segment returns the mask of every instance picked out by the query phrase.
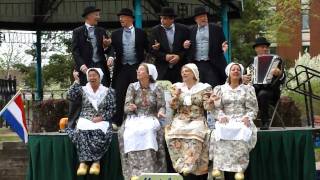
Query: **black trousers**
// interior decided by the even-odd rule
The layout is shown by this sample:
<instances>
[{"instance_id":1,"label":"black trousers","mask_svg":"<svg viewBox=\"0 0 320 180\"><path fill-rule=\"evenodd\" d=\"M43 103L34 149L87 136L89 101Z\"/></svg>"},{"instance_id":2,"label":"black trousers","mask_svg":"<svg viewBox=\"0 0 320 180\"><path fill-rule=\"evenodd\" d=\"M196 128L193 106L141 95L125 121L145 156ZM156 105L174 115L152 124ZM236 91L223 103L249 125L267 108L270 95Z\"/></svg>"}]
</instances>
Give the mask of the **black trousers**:
<instances>
[{"instance_id":1,"label":"black trousers","mask_svg":"<svg viewBox=\"0 0 320 180\"><path fill-rule=\"evenodd\" d=\"M130 65L126 64L128 65L123 65L121 69L119 69L119 73L118 71L115 78L114 77L115 83L114 81L115 86L116 98L116 113L113 118L113 123L116 123L119 127L122 123L124 118L124 106L126 95L127 89L130 83L136 82L137 80L137 73L136 71L138 67L138 64L132 65Z\"/></svg>"},{"instance_id":2,"label":"black trousers","mask_svg":"<svg viewBox=\"0 0 320 180\"><path fill-rule=\"evenodd\" d=\"M280 97L280 90L267 87L264 87L260 85L258 86L254 85L255 89L259 107L260 117L263 125L264 124L269 123L269 107L270 105L275 106Z\"/></svg>"},{"instance_id":3,"label":"black trousers","mask_svg":"<svg viewBox=\"0 0 320 180\"><path fill-rule=\"evenodd\" d=\"M197 66L199 71L200 81L200 82L204 83L208 83L209 84L213 87L217 86L218 85L224 84L226 80L223 76L223 79L219 73L220 71L216 70L218 69L212 65L209 61L194 61L194 62Z\"/></svg>"},{"instance_id":4,"label":"black trousers","mask_svg":"<svg viewBox=\"0 0 320 180\"><path fill-rule=\"evenodd\" d=\"M181 82L182 81L181 74L181 67L179 66L175 66L172 68L168 68L166 73L163 78L159 79L160 80L167 80L171 82L173 84L177 82Z\"/></svg>"}]
</instances>

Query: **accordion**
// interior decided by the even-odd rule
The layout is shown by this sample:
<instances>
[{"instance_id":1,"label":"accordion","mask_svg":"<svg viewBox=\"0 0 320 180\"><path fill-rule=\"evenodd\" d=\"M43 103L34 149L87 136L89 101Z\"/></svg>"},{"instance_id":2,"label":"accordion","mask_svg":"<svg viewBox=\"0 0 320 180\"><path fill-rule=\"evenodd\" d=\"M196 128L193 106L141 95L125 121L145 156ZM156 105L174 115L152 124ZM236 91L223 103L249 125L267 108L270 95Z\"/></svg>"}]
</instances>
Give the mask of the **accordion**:
<instances>
[{"instance_id":1,"label":"accordion","mask_svg":"<svg viewBox=\"0 0 320 180\"><path fill-rule=\"evenodd\" d=\"M248 67L247 70L247 74L251 74L252 76L252 84L271 84L273 78L272 69L277 68L281 61L280 57L276 55L262 55L260 56L256 56L254 59L253 64Z\"/></svg>"}]
</instances>

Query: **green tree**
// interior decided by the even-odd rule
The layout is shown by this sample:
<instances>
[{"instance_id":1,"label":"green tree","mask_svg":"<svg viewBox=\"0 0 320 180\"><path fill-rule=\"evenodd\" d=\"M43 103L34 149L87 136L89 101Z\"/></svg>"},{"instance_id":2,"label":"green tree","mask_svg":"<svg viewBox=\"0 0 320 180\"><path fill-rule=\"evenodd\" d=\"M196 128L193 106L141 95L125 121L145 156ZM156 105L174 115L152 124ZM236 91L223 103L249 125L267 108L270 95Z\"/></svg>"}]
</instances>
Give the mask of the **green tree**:
<instances>
[{"instance_id":1,"label":"green tree","mask_svg":"<svg viewBox=\"0 0 320 180\"><path fill-rule=\"evenodd\" d=\"M23 75L23 81L25 82L24 86L26 86L28 88L34 89L36 86L36 76L35 65L33 64L28 65L28 66L24 64L21 63L17 64L16 64L12 67L20 71Z\"/></svg>"},{"instance_id":2,"label":"green tree","mask_svg":"<svg viewBox=\"0 0 320 180\"><path fill-rule=\"evenodd\" d=\"M244 10L241 15L241 19L232 20L230 26L231 31L232 49L232 55L233 61L239 62L245 65L249 63L249 62L255 54L252 46L256 37L262 35L269 39L272 42L290 42L290 36L293 31L292 25L300 21L301 17L296 15L299 10L300 12L300 0L244 0Z\"/></svg>"},{"instance_id":3,"label":"green tree","mask_svg":"<svg viewBox=\"0 0 320 180\"><path fill-rule=\"evenodd\" d=\"M71 56L69 55L58 54L54 54L50 56L49 60L49 64L43 67L43 77L44 81L48 84L53 84L51 83L57 84L61 87L59 88L65 88L69 87L72 81L73 61Z\"/></svg>"}]
</instances>

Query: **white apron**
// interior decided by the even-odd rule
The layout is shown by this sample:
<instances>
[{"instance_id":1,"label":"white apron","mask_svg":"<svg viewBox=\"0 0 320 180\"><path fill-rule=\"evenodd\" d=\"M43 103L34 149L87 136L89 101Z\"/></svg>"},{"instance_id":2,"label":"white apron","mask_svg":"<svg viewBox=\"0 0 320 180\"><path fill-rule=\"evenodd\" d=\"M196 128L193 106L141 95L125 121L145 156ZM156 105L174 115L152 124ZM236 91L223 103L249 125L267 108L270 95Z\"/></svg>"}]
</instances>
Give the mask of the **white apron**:
<instances>
[{"instance_id":1,"label":"white apron","mask_svg":"<svg viewBox=\"0 0 320 180\"><path fill-rule=\"evenodd\" d=\"M153 150L158 151L158 143L156 138L157 136L157 132L160 128L160 124L157 118L150 116L128 116L128 117L125 122L125 128L123 136L124 142L124 152L127 153L133 151L138 151L150 149L155 149Z\"/></svg>"},{"instance_id":2,"label":"white apron","mask_svg":"<svg viewBox=\"0 0 320 180\"><path fill-rule=\"evenodd\" d=\"M214 130L215 140L218 141L221 139L224 140L242 140L248 142L250 139L252 134L252 130L246 126L245 126L243 122L236 122L232 121L226 124L221 123L217 121L215 124L215 128L217 128Z\"/></svg>"},{"instance_id":3,"label":"white apron","mask_svg":"<svg viewBox=\"0 0 320 180\"><path fill-rule=\"evenodd\" d=\"M80 117L77 123L77 124L76 128L82 130L94 130L99 129L103 131L105 133L106 133L109 127L109 122L105 121L103 121L95 123L87 119Z\"/></svg>"}]
</instances>

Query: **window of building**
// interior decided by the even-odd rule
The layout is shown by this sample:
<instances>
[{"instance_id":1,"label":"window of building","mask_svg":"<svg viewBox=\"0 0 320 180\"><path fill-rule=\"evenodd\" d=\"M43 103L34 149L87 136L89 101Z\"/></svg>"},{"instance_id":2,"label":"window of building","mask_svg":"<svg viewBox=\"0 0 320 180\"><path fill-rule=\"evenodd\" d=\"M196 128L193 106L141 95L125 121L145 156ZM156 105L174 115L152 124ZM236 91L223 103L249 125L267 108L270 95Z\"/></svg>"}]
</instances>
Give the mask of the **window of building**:
<instances>
[{"instance_id":1,"label":"window of building","mask_svg":"<svg viewBox=\"0 0 320 180\"><path fill-rule=\"evenodd\" d=\"M301 0L301 14L302 18L301 16L302 20L302 30L309 30L309 17L310 1L308 0Z\"/></svg>"},{"instance_id":2,"label":"window of building","mask_svg":"<svg viewBox=\"0 0 320 180\"><path fill-rule=\"evenodd\" d=\"M306 30L309 29L309 9L303 9L302 12L302 30Z\"/></svg>"}]
</instances>

